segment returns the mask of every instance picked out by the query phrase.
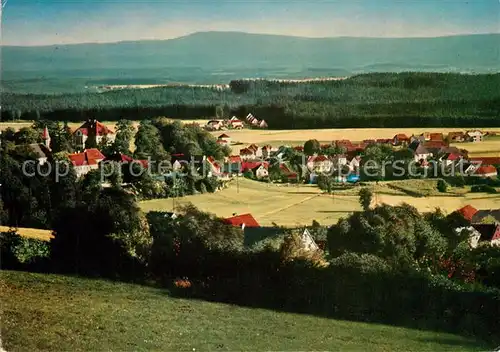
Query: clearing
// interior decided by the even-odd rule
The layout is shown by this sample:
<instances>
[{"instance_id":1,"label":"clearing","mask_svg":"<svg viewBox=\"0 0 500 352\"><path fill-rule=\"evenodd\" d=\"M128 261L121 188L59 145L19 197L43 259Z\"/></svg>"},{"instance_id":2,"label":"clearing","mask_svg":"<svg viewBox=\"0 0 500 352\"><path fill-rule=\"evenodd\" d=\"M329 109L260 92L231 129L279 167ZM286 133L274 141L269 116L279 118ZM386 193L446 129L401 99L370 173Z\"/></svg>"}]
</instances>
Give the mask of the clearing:
<instances>
[{"instance_id":1,"label":"clearing","mask_svg":"<svg viewBox=\"0 0 500 352\"><path fill-rule=\"evenodd\" d=\"M231 305L170 297L166 290L128 284L53 275L6 271L1 271L0 290L3 311L2 318L2 333L3 347L9 351L102 351L106 350L125 351L137 350L192 351L218 350L225 351L260 350L344 350L359 351L369 349L375 351L483 351L489 347L479 342L454 335L389 326L336 320L260 309L243 308Z\"/></svg>"},{"instance_id":2,"label":"clearing","mask_svg":"<svg viewBox=\"0 0 500 352\"><path fill-rule=\"evenodd\" d=\"M262 226L271 225L275 223L282 226L299 226L310 225L313 219L324 225L335 224L341 217L345 217L354 211L361 210L358 199L359 187L346 190L335 191L332 195L324 194L318 187L311 185L297 185L273 184L254 181L241 177L232 181L229 187L218 192L193 195L180 198L158 199L141 202L141 208L145 211L157 210L162 211L171 211L176 206L181 204L192 203L201 210L213 213L221 217L230 217L234 213L240 214L251 213ZM409 180L405 181L389 181L370 185L374 194L374 204L385 203L391 205L397 205L405 202L416 207L420 212L431 211L438 207L448 213L468 204L480 209L495 208L500 208L500 194L464 193L467 189L453 189L445 194L441 194L435 189L436 180ZM397 185L398 189L391 188L390 184ZM419 193L419 197L407 194Z\"/></svg>"}]
</instances>

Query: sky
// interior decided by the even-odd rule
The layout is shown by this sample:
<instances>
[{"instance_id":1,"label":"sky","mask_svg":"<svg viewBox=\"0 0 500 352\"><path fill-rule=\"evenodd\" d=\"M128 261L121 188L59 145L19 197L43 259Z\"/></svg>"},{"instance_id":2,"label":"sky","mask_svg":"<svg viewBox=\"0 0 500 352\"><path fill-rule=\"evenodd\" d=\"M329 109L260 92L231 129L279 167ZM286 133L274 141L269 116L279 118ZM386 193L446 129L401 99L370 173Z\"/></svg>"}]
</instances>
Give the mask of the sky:
<instances>
[{"instance_id":1,"label":"sky","mask_svg":"<svg viewBox=\"0 0 500 352\"><path fill-rule=\"evenodd\" d=\"M147 39L169 39L202 31L234 31L314 37L333 37L344 36L367 37L430 37L461 34L500 33L500 0L398 0L212 0L25 0L7 0L2 9L1 38L2 45L21 45L25 46L93 42L110 42Z\"/></svg>"}]
</instances>

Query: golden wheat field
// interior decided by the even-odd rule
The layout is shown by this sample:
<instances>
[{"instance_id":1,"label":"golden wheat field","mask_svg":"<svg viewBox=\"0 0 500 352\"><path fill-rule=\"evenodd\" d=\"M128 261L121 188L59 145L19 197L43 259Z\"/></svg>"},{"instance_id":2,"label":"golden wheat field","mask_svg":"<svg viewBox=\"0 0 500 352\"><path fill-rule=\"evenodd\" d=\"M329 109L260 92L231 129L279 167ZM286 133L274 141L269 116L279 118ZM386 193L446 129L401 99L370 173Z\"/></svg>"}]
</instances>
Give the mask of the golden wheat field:
<instances>
[{"instance_id":1,"label":"golden wheat field","mask_svg":"<svg viewBox=\"0 0 500 352\"><path fill-rule=\"evenodd\" d=\"M225 131L224 133L228 134L235 145L232 145L233 153L238 153L240 149L249 144L254 143L260 145L268 144L273 146L288 145L302 145L309 139L316 139L322 143L330 143L334 140L338 140L345 139L353 141L360 141L370 139L387 139L392 138L399 133L403 133L409 136L413 134L418 135L424 132L440 132L445 134L455 131L466 131L466 128L403 128L399 129L389 128L364 128L360 129L324 129L302 130L265 130L249 129ZM471 155L478 156L483 155L493 156L500 155L500 139L496 139L475 143L460 143L456 145L460 148L470 149ZM500 133L500 128L478 128L485 131L490 131ZM222 133L221 131L210 132L216 137Z\"/></svg>"},{"instance_id":2,"label":"golden wheat field","mask_svg":"<svg viewBox=\"0 0 500 352\"><path fill-rule=\"evenodd\" d=\"M30 228L17 228L5 226L0 226L0 232L6 232L13 231L23 237L28 238L36 239L44 241L50 241L53 237L52 231L51 230L47 230Z\"/></svg>"},{"instance_id":3,"label":"golden wheat field","mask_svg":"<svg viewBox=\"0 0 500 352\"><path fill-rule=\"evenodd\" d=\"M145 211L172 211L174 206L191 203L202 210L213 213L221 217L230 217L234 213L240 214L251 213L261 225L270 225L274 223L283 226L309 225L314 219L325 225L330 225L353 212L361 210L358 200L358 186L348 190L335 192L331 195L322 193L316 186L300 185L267 184L242 178L233 181L228 188L213 194L209 193L190 196L175 199L160 199L141 202L141 208ZM427 197L416 197L410 196L402 191L392 189L387 186L388 182L382 182L378 185L371 185L375 195L373 203L395 205L405 202L416 207L420 211L431 211L438 207L448 213L468 204L480 209L487 208L500 208L500 195L496 195L465 193L453 190L445 195L440 194L436 191L425 193ZM432 180L423 185L417 182L413 184L409 181L403 181L400 187L420 190L427 188L435 189L433 185L436 181Z\"/></svg>"}]
</instances>

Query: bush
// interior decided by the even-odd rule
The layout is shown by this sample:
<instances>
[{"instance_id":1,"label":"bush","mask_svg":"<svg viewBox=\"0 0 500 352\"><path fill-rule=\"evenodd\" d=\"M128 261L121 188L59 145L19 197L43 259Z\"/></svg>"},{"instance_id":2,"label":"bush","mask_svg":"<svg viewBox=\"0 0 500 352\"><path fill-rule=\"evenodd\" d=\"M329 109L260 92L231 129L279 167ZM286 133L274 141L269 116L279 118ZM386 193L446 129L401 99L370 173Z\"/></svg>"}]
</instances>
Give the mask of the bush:
<instances>
[{"instance_id":1,"label":"bush","mask_svg":"<svg viewBox=\"0 0 500 352\"><path fill-rule=\"evenodd\" d=\"M446 193L448 188L448 184L444 180L440 179L437 184L437 187L438 191L442 193Z\"/></svg>"},{"instance_id":2,"label":"bush","mask_svg":"<svg viewBox=\"0 0 500 352\"><path fill-rule=\"evenodd\" d=\"M1 232L0 235L1 264L3 269L8 269L29 268L34 269L38 265L50 258L50 248L48 243L37 239L25 238L12 231L13 232Z\"/></svg>"},{"instance_id":3,"label":"bush","mask_svg":"<svg viewBox=\"0 0 500 352\"><path fill-rule=\"evenodd\" d=\"M491 186L487 185L475 185L471 187L471 192L478 193L483 193L481 192L488 193L492 193L490 194L497 193L496 189Z\"/></svg>"}]
</instances>

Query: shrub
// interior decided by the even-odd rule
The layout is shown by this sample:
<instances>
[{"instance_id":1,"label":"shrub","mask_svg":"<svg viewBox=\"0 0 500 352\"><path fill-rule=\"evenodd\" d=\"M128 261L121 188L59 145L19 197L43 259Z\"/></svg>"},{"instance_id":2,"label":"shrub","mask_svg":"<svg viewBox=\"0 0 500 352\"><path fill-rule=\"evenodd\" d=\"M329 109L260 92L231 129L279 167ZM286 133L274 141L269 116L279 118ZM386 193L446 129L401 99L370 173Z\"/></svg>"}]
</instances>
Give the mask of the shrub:
<instances>
[{"instance_id":1,"label":"shrub","mask_svg":"<svg viewBox=\"0 0 500 352\"><path fill-rule=\"evenodd\" d=\"M492 193L490 194L497 193L496 189L491 186L487 185L475 185L471 187L471 192L478 193L483 193L481 192L488 193Z\"/></svg>"},{"instance_id":2,"label":"shrub","mask_svg":"<svg viewBox=\"0 0 500 352\"><path fill-rule=\"evenodd\" d=\"M44 260L48 259L50 256L50 248L48 243L40 240L27 238L22 237L13 231L11 232L0 232L0 245L1 251L2 267L8 269L14 269L27 266L35 266Z\"/></svg>"},{"instance_id":3,"label":"shrub","mask_svg":"<svg viewBox=\"0 0 500 352\"><path fill-rule=\"evenodd\" d=\"M444 180L440 179L437 184L437 187L438 191L442 193L446 193L448 188L448 184Z\"/></svg>"}]
</instances>

